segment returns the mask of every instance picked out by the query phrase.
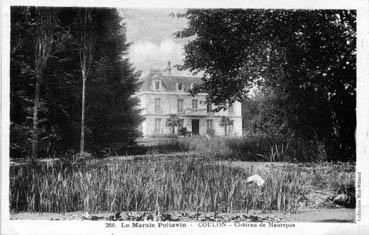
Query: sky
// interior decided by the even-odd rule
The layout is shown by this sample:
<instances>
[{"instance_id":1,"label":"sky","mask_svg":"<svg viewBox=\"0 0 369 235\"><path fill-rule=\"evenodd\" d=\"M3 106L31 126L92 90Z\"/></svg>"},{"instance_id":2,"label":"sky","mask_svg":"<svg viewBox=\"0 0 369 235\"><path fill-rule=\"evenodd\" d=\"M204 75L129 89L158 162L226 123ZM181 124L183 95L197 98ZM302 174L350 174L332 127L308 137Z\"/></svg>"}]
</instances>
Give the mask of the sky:
<instances>
[{"instance_id":1,"label":"sky","mask_svg":"<svg viewBox=\"0 0 369 235\"><path fill-rule=\"evenodd\" d=\"M187 23L186 19L174 17L169 14L183 13L184 9L144 9L120 9L119 11L126 25L127 35L127 41L132 43L129 50L128 57L137 70L142 70L145 75L151 68L156 69L164 69L168 67L168 61L171 61L171 67L178 64L182 64L184 59L183 48L186 41L185 39L176 39L174 33L184 29ZM190 75L190 73L183 71L178 71L173 68L172 73L174 75Z\"/></svg>"}]
</instances>

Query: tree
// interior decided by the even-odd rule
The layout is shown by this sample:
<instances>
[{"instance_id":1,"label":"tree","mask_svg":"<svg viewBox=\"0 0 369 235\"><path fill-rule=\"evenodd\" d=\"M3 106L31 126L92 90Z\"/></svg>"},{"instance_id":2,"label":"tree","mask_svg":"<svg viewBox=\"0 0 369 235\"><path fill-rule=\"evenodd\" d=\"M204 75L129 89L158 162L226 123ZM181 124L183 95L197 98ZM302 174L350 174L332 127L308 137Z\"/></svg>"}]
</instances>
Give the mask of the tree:
<instances>
[{"instance_id":1,"label":"tree","mask_svg":"<svg viewBox=\"0 0 369 235\"><path fill-rule=\"evenodd\" d=\"M233 120L232 120L228 117L224 116L224 118L223 116L220 123L221 124L219 125L224 127L224 133L226 137L228 134L228 127L233 125Z\"/></svg>"},{"instance_id":2,"label":"tree","mask_svg":"<svg viewBox=\"0 0 369 235\"><path fill-rule=\"evenodd\" d=\"M247 97L248 90L256 84L261 89L271 87L278 98L281 106L287 115L288 127L299 135L311 138L307 133L316 133L325 144L331 158L351 159L355 158L355 137L354 133L356 122L355 108L356 70L356 42L356 12L346 10L329 10L325 11L307 10L202 10L192 9L179 16L189 19L188 27L184 30L177 33L177 37L194 37L185 47L185 59L182 69L188 69L193 72L203 71L203 85L197 88L197 92L208 92L208 101L216 104L225 106L237 100L241 101Z\"/></svg>"},{"instance_id":3,"label":"tree","mask_svg":"<svg viewBox=\"0 0 369 235\"><path fill-rule=\"evenodd\" d=\"M125 29L116 10L99 8L90 8L92 32L99 32L94 39L96 45L88 72L88 81L86 85L86 108L85 131L86 139L85 148L89 151L94 150L98 151L103 147L111 147L118 143L122 145L132 145L139 134L137 128L142 119L137 108L137 100L131 97L138 87L138 74L131 65L125 55L129 45L125 41ZM74 8L62 8L52 9L41 7L37 9L43 14L50 10L55 10L54 19L56 23L51 51L44 68L40 85L39 101L37 117L38 121L38 152L51 157L80 150L81 110L81 106L77 105L82 103L81 88L83 84L81 77L81 33L85 24L81 21L81 13L86 9ZM32 140L34 102L36 78L34 68L34 63L36 56L36 48L28 46L34 44L37 38L36 7L11 7L11 42L10 85L10 118L11 122L10 133L11 157L32 155Z\"/></svg>"},{"instance_id":4,"label":"tree","mask_svg":"<svg viewBox=\"0 0 369 235\"><path fill-rule=\"evenodd\" d=\"M16 10L12 7L12 28L14 31L12 34L12 65L12 75L16 74L34 80L33 110L32 117L32 130L26 132L32 143L32 152L31 156L32 160L37 159L37 152L38 138L41 132L39 125L46 120L39 118L39 111L46 107L40 100L41 86L44 79L46 67L50 59L62 46L68 35L58 24L57 15L59 10L51 8L46 8L42 9L33 7L19 8ZM24 101L29 100L23 90L17 98L21 98L19 105ZM18 52L22 51L27 53L22 55ZM29 115L29 109L25 109ZM23 33L18 30L25 30ZM16 35L21 37L15 38ZM14 18L19 16L19 19Z\"/></svg>"},{"instance_id":5,"label":"tree","mask_svg":"<svg viewBox=\"0 0 369 235\"><path fill-rule=\"evenodd\" d=\"M179 124L179 120L177 115L173 114L171 114L169 118L167 120L167 124L170 128L171 126L172 132L172 134L175 134L175 126L176 128Z\"/></svg>"},{"instance_id":6,"label":"tree","mask_svg":"<svg viewBox=\"0 0 369 235\"><path fill-rule=\"evenodd\" d=\"M79 52L80 58L80 64L82 76L82 92L81 123L80 152L80 156L83 156L84 152L85 142L85 98L86 84L86 80L90 71L93 58L93 54L96 35L91 24L92 22L92 13L91 9L86 8L81 10L78 18L80 22L79 23L82 27L80 34L80 40L78 43L80 46Z\"/></svg>"},{"instance_id":7,"label":"tree","mask_svg":"<svg viewBox=\"0 0 369 235\"><path fill-rule=\"evenodd\" d=\"M89 147L95 150L108 147L116 149L134 144L135 140L139 135L137 127L143 120L137 107L139 101L132 96L138 88L138 81L139 73L136 73L126 56L129 46L126 42L125 26L121 24L122 20L118 13L115 9L94 9L92 21L96 32L99 32L95 42L95 48L89 82L86 87L86 99L88 103L86 107L86 124L89 129L90 137Z\"/></svg>"},{"instance_id":8,"label":"tree","mask_svg":"<svg viewBox=\"0 0 369 235\"><path fill-rule=\"evenodd\" d=\"M253 95L245 99L242 103L242 112L244 128L246 135L274 135L279 136L288 134L288 128L287 115L284 110L282 104L280 103L281 99L277 96L273 90L269 89L264 89L264 92L258 91Z\"/></svg>"}]
</instances>

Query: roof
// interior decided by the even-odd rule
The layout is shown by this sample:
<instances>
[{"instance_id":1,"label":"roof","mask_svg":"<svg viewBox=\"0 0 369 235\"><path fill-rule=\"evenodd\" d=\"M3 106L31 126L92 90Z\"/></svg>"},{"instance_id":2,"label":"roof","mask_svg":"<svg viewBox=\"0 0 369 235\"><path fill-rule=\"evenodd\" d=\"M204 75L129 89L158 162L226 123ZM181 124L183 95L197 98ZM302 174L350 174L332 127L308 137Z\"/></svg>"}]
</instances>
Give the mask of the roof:
<instances>
[{"instance_id":1,"label":"roof","mask_svg":"<svg viewBox=\"0 0 369 235\"><path fill-rule=\"evenodd\" d=\"M195 84L194 85L202 83L201 79L197 77L181 76L165 75L159 70L151 70L149 74L141 79L142 84L140 90L141 91L152 91L153 89L152 85L154 80L158 80L162 81L162 90L167 91L177 91L177 84L182 82L184 91L187 91L191 89L191 84Z\"/></svg>"}]
</instances>

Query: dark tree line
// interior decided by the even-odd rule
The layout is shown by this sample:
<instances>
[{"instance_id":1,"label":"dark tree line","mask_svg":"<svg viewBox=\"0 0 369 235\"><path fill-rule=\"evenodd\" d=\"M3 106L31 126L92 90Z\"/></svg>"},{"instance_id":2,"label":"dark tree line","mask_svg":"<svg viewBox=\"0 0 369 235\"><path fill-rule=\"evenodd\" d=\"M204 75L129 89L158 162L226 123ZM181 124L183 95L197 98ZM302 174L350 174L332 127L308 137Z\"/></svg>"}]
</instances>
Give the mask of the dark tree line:
<instances>
[{"instance_id":1,"label":"dark tree line","mask_svg":"<svg viewBox=\"0 0 369 235\"><path fill-rule=\"evenodd\" d=\"M266 100L274 102L273 109L277 110L278 114L283 114L284 125L283 130L308 139L316 138L323 143L330 159L340 160L355 160L356 96L356 12L347 10L256 10L226 9L205 10L191 9L178 17L186 17L189 23L187 28L177 33L177 37L190 37L194 38L185 47L185 59L182 69L188 69L194 72L204 72L203 78L204 84L196 88L194 92L208 92L208 102L224 106L237 100L241 101L245 100L249 89L254 86L258 86L260 90L264 92L264 97L274 97Z\"/></svg>"},{"instance_id":2,"label":"dark tree line","mask_svg":"<svg viewBox=\"0 0 369 235\"><path fill-rule=\"evenodd\" d=\"M11 7L11 65L10 79L11 113L10 140L12 157L23 156L44 157L66 152L67 150L76 151L81 147L81 126L83 77L85 81L85 143L87 151L97 151L107 147L109 148L132 145L139 134L136 130L142 119L136 106L138 101L130 96L138 89L138 75L125 56L129 46L126 42L125 29L121 18L115 9L100 8L61 8ZM32 145L34 150L32 155Z\"/></svg>"}]
</instances>

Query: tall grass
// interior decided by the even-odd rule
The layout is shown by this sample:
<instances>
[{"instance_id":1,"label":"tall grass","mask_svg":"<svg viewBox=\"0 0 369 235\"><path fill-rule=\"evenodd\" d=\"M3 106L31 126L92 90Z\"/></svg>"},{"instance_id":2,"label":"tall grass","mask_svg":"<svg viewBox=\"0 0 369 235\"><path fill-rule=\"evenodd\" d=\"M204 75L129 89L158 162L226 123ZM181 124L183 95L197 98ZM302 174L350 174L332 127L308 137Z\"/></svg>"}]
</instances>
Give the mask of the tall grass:
<instances>
[{"instance_id":1,"label":"tall grass","mask_svg":"<svg viewBox=\"0 0 369 235\"><path fill-rule=\"evenodd\" d=\"M325 160L326 156L325 155L324 149L321 144L314 141L305 140L297 137L293 138L281 136L249 136L251 137L234 138L226 139L226 145L231 151L233 157L240 160L255 161L267 161L272 162L276 161L299 162L308 162Z\"/></svg>"},{"instance_id":2,"label":"tall grass","mask_svg":"<svg viewBox=\"0 0 369 235\"><path fill-rule=\"evenodd\" d=\"M191 158L159 159L151 158L146 160L132 160L126 161L118 160L106 164L96 161L85 163L79 165L65 164L50 166L43 165L35 167L25 166L12 167L10 178L10 201L11 209L15 211L41 212L100 211L189 211L216 212L225 212L259 210L279 210L287 212L295 212L304 193L302 188L304 179L298 172L297 168L276 168L263 175L266 182L264 186L260 188L255 185L246 184L246 179L251 173L244 170L232 167L223 162L204 158Z\"/></svg>"},{"instance_id":3,"label":"tall grass","mask_svg":"<svg viewBox=\"0 0 369 235\"><path fill-rule=\"evenodd\" d=\"M353 163L345 162L338 162L334 163L330 162L321 162L316 164L311 167L312 169L307 168L306 170L311 176L309 180L309 184L320 188L324 188L334 193L334 196L344 195L345 199L337 203L342 206L350 208L354 208L356 204L355 173L355 166Z\"/></svg>"},{"instance_id":4,"label":"tall grass","mask_svg":"<svg viewBox=\"0 0 369 235\"><path fill-rule=\"evenodd\" d=\"M146 150L140 154L151 153L159 153L182 152L193 151L199 153L211 155L218 158L225 159L235 159L245 161L264 161L273 162L277 161L300 162L324 161L326 158L324 148L320 142L306 140L299 138L290 138L283 136L259 136L237 137L214 137L209 139L202 136L196 137L172 138L167 140L163 140L155 145L144 147Z\"/></svg>"}]
</instances>

